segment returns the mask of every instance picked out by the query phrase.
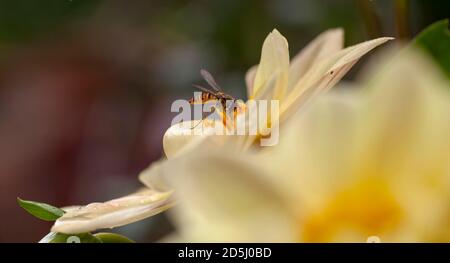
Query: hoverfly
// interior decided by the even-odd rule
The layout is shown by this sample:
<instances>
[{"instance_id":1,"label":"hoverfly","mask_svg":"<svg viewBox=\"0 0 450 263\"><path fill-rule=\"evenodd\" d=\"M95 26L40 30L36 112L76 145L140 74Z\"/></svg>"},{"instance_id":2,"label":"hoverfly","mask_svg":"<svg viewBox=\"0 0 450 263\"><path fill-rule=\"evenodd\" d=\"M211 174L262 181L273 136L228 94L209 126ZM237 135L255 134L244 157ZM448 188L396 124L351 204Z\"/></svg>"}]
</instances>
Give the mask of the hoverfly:
<instances>
[{"instance_id":1,"label":"hoverfly","mask_svg":"<svg viewBox=\"0 0 450 263\"><path fill-rule=\"evenodd\" d=\"M238 100L232 96L222 91L221 87L217 83L213 77L207 70L201 69L200 73L203 78L206 82L212 89L209 89L199 85L192 85L201 91L200 96L196 96L191 98L188 102L191 104L203 104L207 103L211 101L217 101L222 107L222 120L224 125L226 125L227 112L233 110L233 115L235 118L237 114L242 105L239 104L240 100ZM231 104L227 105L227 101L231 101Z\"/></svg>"}]
</instances>

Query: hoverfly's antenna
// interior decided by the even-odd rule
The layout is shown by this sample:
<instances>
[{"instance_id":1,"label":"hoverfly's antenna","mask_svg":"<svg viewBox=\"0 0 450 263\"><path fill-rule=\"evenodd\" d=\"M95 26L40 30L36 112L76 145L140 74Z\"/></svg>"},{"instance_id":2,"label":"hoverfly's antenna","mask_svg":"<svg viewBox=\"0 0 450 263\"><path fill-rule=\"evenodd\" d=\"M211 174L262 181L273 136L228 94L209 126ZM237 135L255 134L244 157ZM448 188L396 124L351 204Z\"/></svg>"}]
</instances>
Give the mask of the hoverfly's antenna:
<instances>
[{"instance_id":1,"label":"hoverfly's antenna","mask_svg":"<svg viewBox=\"0 0 450 263\"><path fill-rule=\"evenodd\" d=\"M206 82L215 90L219 92L223 91L222 90L213 77L207 70L201 68L200 73Z\"/></svg>"}]
</instances>

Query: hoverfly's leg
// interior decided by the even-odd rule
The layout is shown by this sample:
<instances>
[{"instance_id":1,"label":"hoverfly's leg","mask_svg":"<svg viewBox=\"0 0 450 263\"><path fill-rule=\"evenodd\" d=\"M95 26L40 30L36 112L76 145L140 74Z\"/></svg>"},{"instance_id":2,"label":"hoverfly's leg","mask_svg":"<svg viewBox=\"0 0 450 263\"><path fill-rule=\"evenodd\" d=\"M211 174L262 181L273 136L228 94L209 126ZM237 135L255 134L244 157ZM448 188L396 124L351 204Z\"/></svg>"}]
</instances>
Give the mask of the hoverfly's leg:
<instances>
[{"instance_id":1,"label":"hoverfly's leg","mask_svg":"<svg viewBox=\"0 0 450 263\"><path fill-rule=\"evenodd\" d=\"M202 119L199 119L197 118L201 116L196 116L195 112L195 108L194 109L194 116L193 121L198 120L198 123L194 126L190 128L191 130L197 127L202 121ZM190 104L193 105L194 107L197 107L203 105L202 100L201 102L201 97L200 100L194 100L194 102Z\"/></svg>"},{"instance_id":2,"label":"hoverfly's leg","mask_svg":"<svg viewBox=\"0 0 450 263\"><path fill-rule=\"evenodd\" d=\"M222 111L222 115L221 113L222 117L223 124L226 128L227 126L227 116L226 111Z\"/></svg>"},{"instance_id":3,"label":"hoverfly's leg","mask_svg":"<svg viewBox=\"0 0 450 263\"><path fill-rule=\"evenodd\" d=\"M213 106L215 113L217 113L218 116L220 121L222 122L225 127L226 127L226 113L221 101L218 101L218 103L215 103L217 104Z\"/></svg>"},{"instance_id":4,"label":"hoverfly's leg","mask_svg":"<svg viewBox=\"0 0 450 263\"><path fill-rule=\"evenodd\" d=\"M197 104L201 104L203 106L202 110L205 110L206 105L207 105L213 101L215 100L213 99L211 99L207 101L202 101L200 97L200 100L195 103L190 103L193 105ZM211 114L206 117L202 116L202 119L199 120L197 124L193 127L190 128L193 129L195 128L206 119L210 117L210 115L214 113L215 109L215 107L212 107L212 110L211 108L207 108L210 109Z\"/></svg>"},{"instance_id":5,"label":"hoverfly's leg","mask_svg":"<svg viewBox=\"0 0 450 263\"><path fill-rule=\"evenodd\" d=\"M227 121L230 125L230 122L228 122L229 114L229 110L232 103L230 103L230 101L226 99L222 99L221 102L222 108L222 116L223 122L225 127L227 127Z\"/></svg>"},{"instance_id":6,"label":"hoverfly's leg","mask_svg":"<svg viewBox=\"0 0 450 263\"><path fill-rule=\"evenodd\" d=\"M197 124L193 127L190 128L191 130L195 128L201 123L203 122L203 120L199 120Z\"/></svg>"},{"instance_id":7,"label":"hoverfly's leg","mask_svg":"<svg viewBox=\"0 0 450 263\"><path fill-rule=\"evenodd\" d=\"M234 127L236 123L236 118L235 120L236 114L236 109L237 105L235 100L226 100L226 107L225 114L226 114L225 118L229 120L233 127Z\"/></svg>"}]
</instances>

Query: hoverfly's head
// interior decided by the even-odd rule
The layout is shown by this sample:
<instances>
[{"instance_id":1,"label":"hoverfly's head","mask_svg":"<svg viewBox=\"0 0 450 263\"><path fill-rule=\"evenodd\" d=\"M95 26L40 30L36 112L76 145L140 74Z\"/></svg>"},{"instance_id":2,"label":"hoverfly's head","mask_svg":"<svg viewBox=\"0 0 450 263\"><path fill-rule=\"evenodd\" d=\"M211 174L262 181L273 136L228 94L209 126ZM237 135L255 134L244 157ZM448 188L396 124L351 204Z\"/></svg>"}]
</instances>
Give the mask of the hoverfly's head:
<instances>
[{"instance_id":1,"label":"hoverfly's head","mask_svg":"<svg viewBox=\"0 0 450 263\"><path fill-rule=\"evenodd\" d=\"M246 109L246 104L243 100L239 99L237 100L235 100L235 111L237 115L244 113L245 113Z\"/></svg>"}]
</instances>

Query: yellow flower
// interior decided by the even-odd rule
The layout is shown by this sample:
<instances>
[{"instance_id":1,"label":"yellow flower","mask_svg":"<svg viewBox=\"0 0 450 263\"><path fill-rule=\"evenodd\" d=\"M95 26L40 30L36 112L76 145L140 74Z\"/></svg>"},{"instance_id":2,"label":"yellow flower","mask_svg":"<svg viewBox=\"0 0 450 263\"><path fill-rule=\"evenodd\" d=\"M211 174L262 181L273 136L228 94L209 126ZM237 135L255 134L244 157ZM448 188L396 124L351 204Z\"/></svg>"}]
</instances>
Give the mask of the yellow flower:
<instances>
[{"instance_id":1,"label":"yellow flower","mask_svg":"<svg viewBox=\"0 0 450 263\"><path fill-rule=\"evenodd\" d=\"M343 49L343 33L341 29L332 29L321 34L289 62L288 42L276 29L269 34L263 45L260 63L249 70L246 76L248 98L256 100L270 100L274 99L280 101L280 119L284 120L296 112L313 96L330 88L357 62L359 58L377 46L389 40L389 38L381 38L369 41ZM162 160L141 174L140 179L149 190L104 203L98 203L80 207L74 210L70 210L57 220L52 229L53 232L74 233L90 231L102 228L110 228L134 222L162 211L174 204L172 189L165 184L161 177L164 172L162 167L168 160ZM201 149L215 149L234 145L238 153L248 148L258 136L244 136L194 135L190 123L179 123L169 128L165 134L163 141L164 151L169 160L182 156L186 153L194 154ZM197 128L202 128L212 123L205 122ZM220 121L213 125L222 125Z\"/></svg>"},{"instance_id":2,"label":"yellow flower","mask_svg":"<svg viewBox=\"0 0 450 263\"><path fill-rule=\"evenodd\" d=\"M343 29L332 29L324 32L315 39L289 62L288 41L275 29L268 35L263 44L260 63L249 69L246 75L247 93L248 98L255 101L265 100L267 101L278 100L280 104L280 114L279 119L283 122L291 115L296 112L312 98L320 93L328 90L337 83L360 58L374 48L391 39L386 37L368 41L343 49ZM193 149L200 145L214 148L221 147L230 141L234 141L238 151L247 150L254 141L259 139L259 136L215 136L207 131L195 133L195 130L207 129L213 129L218 126L222 129L232 129L236 127L223 127L221 122L205 119L200 126L197 121L190 121L178 123L169 128L164 135L163 144L167 159Z\"/></svg>"},{"instance_id":3,"label":"yellow flower","mask_svg":"<svg viewBox=\"0 0 450 263\"><path fill-rule=\"evenodd\" d=\"M162 165L158 168L163 174L167 184L175 187L181 203L172 210L174 220L178 225L181 238L188 241L279 242L365 242L375 237L383 242L450 242L450 85L430 61L419 53L408 51L392 60L387 67L377 67L367 75L372 77L362 82L363 89L335 90L319 98L304 113L294 115L280 135L280 144L256 152L237 155L223 149L178 157L175 163Z\"/></svg>"}]
</instances>

